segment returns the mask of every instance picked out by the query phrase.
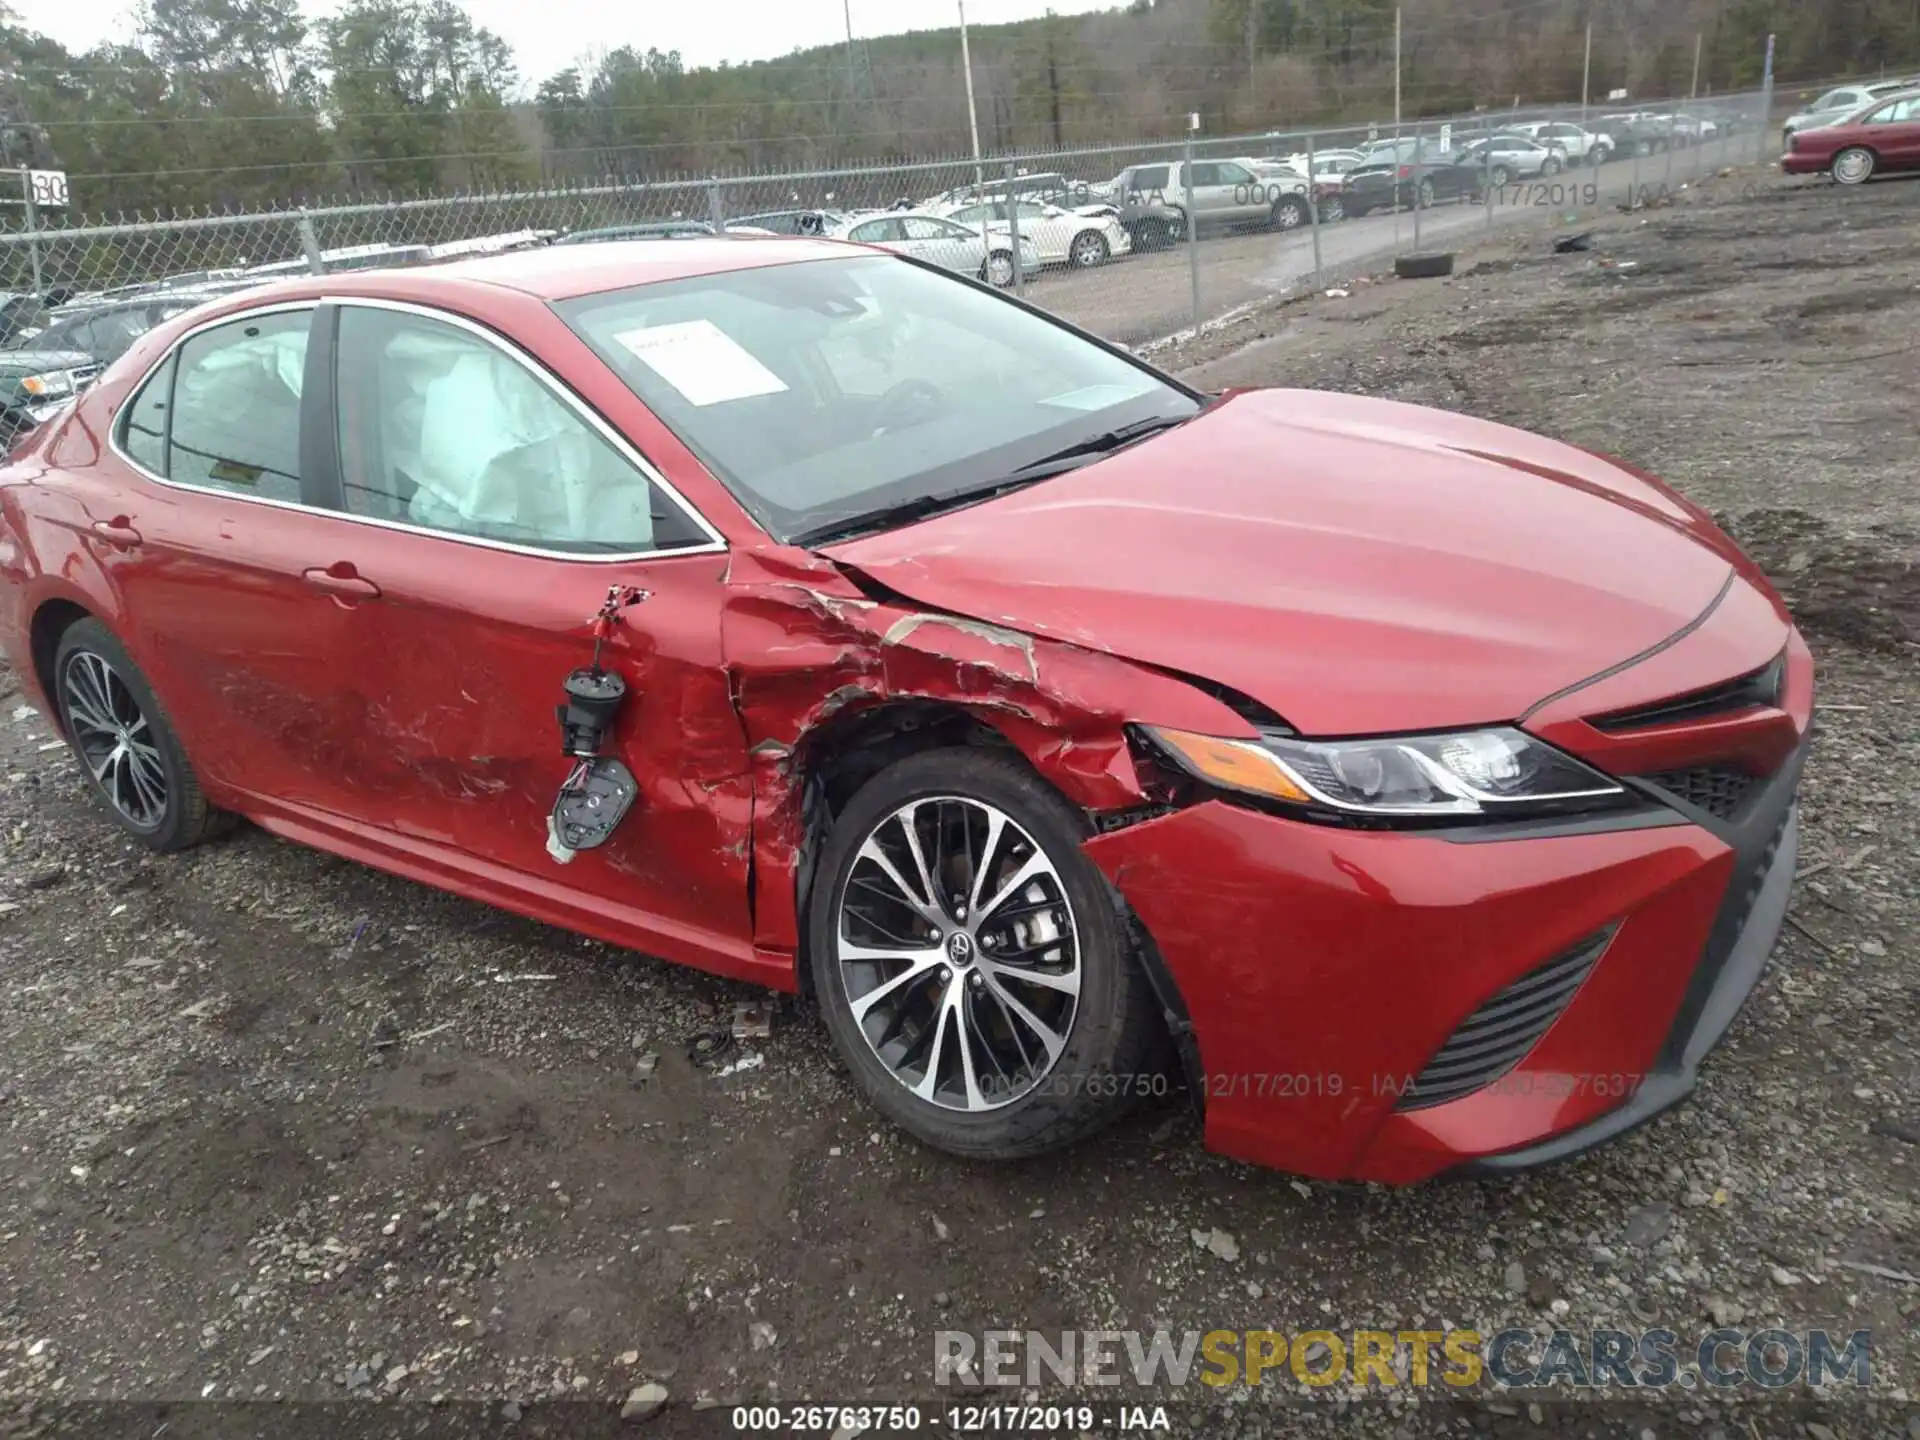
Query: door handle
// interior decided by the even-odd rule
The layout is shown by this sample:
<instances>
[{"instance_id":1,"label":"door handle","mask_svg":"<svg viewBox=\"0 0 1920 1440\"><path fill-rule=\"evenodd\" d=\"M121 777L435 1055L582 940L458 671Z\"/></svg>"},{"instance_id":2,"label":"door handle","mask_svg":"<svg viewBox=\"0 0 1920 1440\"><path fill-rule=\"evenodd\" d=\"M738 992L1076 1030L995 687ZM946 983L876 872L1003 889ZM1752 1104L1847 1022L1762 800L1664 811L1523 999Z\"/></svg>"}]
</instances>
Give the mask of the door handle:
<instances>
[{"instance_id":1,"label":"door handle","mask_svg":"<svg viewBox=\"0 0 1920 1440\"><path fill-rule=\"evenodd\" d=\"M336 597L347 599L377 598L382 592L375 583L359 574L351 562L341 561L324 568L308 568L303 571L303 579L312 586Z\"/></svg>"},{"instance_id":2,"label":"door handle","mask_svg":"<svg viewBox=\"0 0 1920 1440\"><path fill-rule=\"evenodd\" d=\"M108 521L96 521L91 527L93 533L113 545L123 549L135 547L142 543L143 537L127 516L119 515Z\"/></svg>"}]
</instances>

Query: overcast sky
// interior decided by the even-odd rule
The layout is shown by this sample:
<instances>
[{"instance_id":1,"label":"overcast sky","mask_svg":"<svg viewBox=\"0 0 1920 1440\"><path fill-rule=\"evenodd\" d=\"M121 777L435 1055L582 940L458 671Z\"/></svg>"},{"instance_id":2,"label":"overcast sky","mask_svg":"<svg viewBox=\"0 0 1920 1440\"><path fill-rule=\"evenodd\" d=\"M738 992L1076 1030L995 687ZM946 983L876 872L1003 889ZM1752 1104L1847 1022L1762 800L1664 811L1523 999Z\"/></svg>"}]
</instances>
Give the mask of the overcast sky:
<instances>
[{"instance_id":1,"label":"overcast sky","mask_svg":"<svg viewBox=\"0 0 1920 1440\"><path fill-rule=\"evenodd\" d=\"M772 58L804 46L845 40L846 14L842 0L646 0L622 5L609 0L468 0L464 7L476 22L502 35L516 50L527 87L592 50L630 44L640 49L679 50L691 66ZM106 39L129 40L133 32L131 0L11 0L24 25L55 38L74 52ZM956 0L846 0L856 36L956 25ZM967 0L968 23L992 23L1034 17L1050 9L1063 14L1110 8L1122 0ZM337 0L307 0L309 14L337 9Z\"/></svg>"}]
</instances>

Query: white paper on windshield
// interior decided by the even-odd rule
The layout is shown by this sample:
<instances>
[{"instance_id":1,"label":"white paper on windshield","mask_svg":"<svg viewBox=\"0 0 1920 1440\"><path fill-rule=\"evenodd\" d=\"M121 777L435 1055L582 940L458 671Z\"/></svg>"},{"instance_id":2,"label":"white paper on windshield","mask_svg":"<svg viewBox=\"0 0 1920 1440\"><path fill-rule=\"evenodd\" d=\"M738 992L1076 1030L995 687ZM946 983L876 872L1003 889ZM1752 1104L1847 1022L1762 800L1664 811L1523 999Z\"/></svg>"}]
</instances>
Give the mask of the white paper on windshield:
<instances>
[{"instance_id":1,"label":"white paper on windshield","mask_svg":"<svg viewBox=\"0 0 1920 1440\"><path fill-rule=\"evenodd\" d=\"M758 359L707 319L700 319L627 331L615 336L616 341L697 407L786 391L789 387Z\"/></svg>"}]
</instances>

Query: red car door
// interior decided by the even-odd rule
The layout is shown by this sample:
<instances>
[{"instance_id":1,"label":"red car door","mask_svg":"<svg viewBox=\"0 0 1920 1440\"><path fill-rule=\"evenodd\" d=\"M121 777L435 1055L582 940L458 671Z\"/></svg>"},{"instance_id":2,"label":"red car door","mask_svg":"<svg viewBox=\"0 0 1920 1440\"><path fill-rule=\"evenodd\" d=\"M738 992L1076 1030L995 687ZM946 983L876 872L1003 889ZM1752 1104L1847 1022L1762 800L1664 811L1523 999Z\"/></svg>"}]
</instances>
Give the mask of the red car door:
<instances>
[{"instance_id":1,"label":"red car door","mask_svg":"<svg viewBox=\"0 0 1920 1440\"><path fill-rule=\"evenodd\" d=\"M88 541L121 603L123 638L155 686L206 783L325 809L342 804L331 677L336 672L355 595L312 567L318 532L334 522L302 506L312 484L302 439L311 303L241 314L191 332L152 372L121 411L112 437L117 462L93 466L86 489L75 493L88 514Z\"/></svg>"},{"instance_id":2,"label":"red car door","mask_svg":"<svg viewBox=\"0 0 1920 1440\"><path fill-rule=\"evenodd\" d=\"M1920 98L1909 98L1894 103L1887 111L1883 120L1877 122L1874 139L1879 147L1885 169L1907 170L1920 168Z\"/></svg>"},{"instance_id":3,"label":"red car door","mask_svg":"<svg viewBox=\"0 0 1920 1440\"><path fill-rule=\"evenodd\" d=\"M370 841L389 847L418 873L463 872L473 883L460 887L674 959L751 976L747 867L752 799L743 729L732 705L720 650L720 608L727 557L720 537L654 478L635 454L538 363L480 327L439 312L390 303L343 301L337 305L337 466L341 487L323 558L365 577L380 593L354 615L348 778ZM567 771L556 712L565 676L593 659L591 620L612 587L640 587L648 597L628 608L606 647L606 661L630 686L612 744L639 781L639 800L606 844L559 862L549 850L547 817Z\"/></svg>"}]
</instances>

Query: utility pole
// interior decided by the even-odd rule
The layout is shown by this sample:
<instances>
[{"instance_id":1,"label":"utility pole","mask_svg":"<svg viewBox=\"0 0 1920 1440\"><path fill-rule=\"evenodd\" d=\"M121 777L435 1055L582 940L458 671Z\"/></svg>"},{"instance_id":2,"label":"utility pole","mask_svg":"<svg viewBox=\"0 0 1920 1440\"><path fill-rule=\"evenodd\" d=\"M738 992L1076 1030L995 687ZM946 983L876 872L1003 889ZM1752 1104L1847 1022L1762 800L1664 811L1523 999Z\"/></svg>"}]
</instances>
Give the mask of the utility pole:
<instances>
[{"instance_id":1,"label":"utility pole","mask_svg":"<svg viewBox=\"0 0 1920 1440\"><path fill-rule=\"evenodd\" d=\"M850 8L851 0L843 0L843 10L845 21L849 85L849 104L855 103L857 97L857 81L854 38Z\"/></svg>"},{"instance_id":2,"label":"utility pole","mask_svg":"<svg viewBox=\"0 0 1920 1440\"><path fill-rule=\"evenodd\" d=\"M1402 121L1402 78L1401 71L1402 49L1402 9L1396 6L1395 17L1394 46L1394 119L1396 139L1398 138Z\"/></svg>"},{"instance_id":3,"label":"utility pole","mask_svg":"<svg viewBox=\"0 0 1920 1440\"><path fill-rule=\"evenodd\" d=\"M1050 15L1046 32L1046 58L1047 80L1049 92L1051 128L1056 149L1064 149L1059 83L1056 63L1054 26Z\"/></svg>"},{"instance_id":4,"label":"utility pole","mask_svg":"<svg viewBox=\"0 0 1920 1440\"><path fill-rule=\"evenodd\" d=\"M1582 99L1581 103L1581 130L1585 130L1588 118L1593 30L1590 19L1586 26L1585 43L1585 57L1583 63Z\"/></svg>"},{"instance_id":5,"label":"utility pole","mask_svg":"<svg viewBox=\"0 0 1920 1440\"><path fill-rule=\"evenodd\" d=\"M1259 102L1257 72L1257 21L1260 0L1246 0L1246 33L1250 118L1254 123L1258 124Z\"/></svg>"},{"instance_id":6,"label":"utility pole","mask_svg":"<svg viewBox=\"0 0 1920 1440\"><path fill-rule=\"evenodd\" d=\"M964 0L956 0L959 18L966 94L976 181L976 197L984 198L984 181L968 31L964 8ZM990 258L992 249L988 223L983 214L980 227L984 253ZM1017 278L1020 269L1021 257L1016 246L1013 259ZM1011 185L1007 199L1011 202Z\"/></svg>"}]
</instances>

